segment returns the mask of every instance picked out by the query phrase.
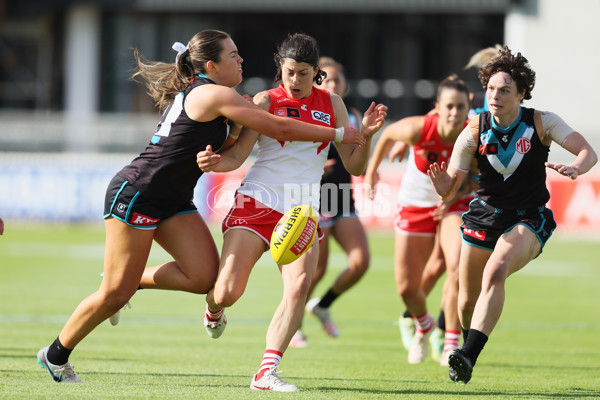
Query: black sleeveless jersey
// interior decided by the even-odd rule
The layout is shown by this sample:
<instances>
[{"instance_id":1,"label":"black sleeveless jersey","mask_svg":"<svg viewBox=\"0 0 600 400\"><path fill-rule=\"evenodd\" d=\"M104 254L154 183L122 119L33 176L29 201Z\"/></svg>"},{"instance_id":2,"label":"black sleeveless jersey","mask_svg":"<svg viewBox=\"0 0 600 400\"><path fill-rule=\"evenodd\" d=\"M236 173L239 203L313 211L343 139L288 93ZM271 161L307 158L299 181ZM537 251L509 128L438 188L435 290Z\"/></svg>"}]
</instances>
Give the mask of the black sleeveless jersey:
<instances>
[{"instance_id":1,"label":"black sleeveless jersey","mask_svg":"<svg viewBox=\"0 0 600 400\"><path fill-rule=\"evenodd\" d=\"M479 126L478 147L475 155L480 173L479 189L477 193L478 197L496 208L508 209L532 208L544 205L550 197L546 184L546 168L544 164L548 160L549 147L543 144L540 140L534 124L534 109L521 107L519 118L509 127L505 129L498 127L493 120L489 111L480 114Z\"/></svg>"},{"instance_id":2,"label":"black sleeveless jersey","mask_svg":"<svg viewBox=\"0 0 600 400\"><path fill-rule=\"evenodd\" d=\"M345 183L351 184L351 174L346 170L337 150L335 146L331 145L329 149L328 159L335 159L336 161L332 168L332 172L326 176L323 177L321 181L321 185L327 183L332 183L336 184Z\"/></svg>"},{"instance_id":3,"label":"black sleeveless jersey","mask_svg":"<svg viewBox=\"0 0 600 400\"><path fill-rule=\"evenodd\" d=\"M193 89L204 84L215 84L210 79L202 77L196 77L192 83L182 92L178 94L163 114L155 134L143 152L117 174L130 182L144 197L175 205L184 204L192 200L195 186L202 173L196 162L196 154L205 149L207 145L212 145L213 151L217 151L224 144L228 132L227 119L221 116L211 121L204 122L195 121L189 118L184 108L184 98Z\"/></svg>"},{"instance_id":4,"label":"black sleeveless jersey","mask_svg":"<svg viewBox=\"0 0 600 400\"><path fill-rule=\"evenodd\" d=\"M334 216L346 214L355 211L355 205L353 195L353 191L351 188L351 175L346 169L336 147L332 144L329 149L328 159L335 159L336 161L332 168L332 172L321 179L321 196L320 211L330 216Z\"/></svg>"}]
</instances>

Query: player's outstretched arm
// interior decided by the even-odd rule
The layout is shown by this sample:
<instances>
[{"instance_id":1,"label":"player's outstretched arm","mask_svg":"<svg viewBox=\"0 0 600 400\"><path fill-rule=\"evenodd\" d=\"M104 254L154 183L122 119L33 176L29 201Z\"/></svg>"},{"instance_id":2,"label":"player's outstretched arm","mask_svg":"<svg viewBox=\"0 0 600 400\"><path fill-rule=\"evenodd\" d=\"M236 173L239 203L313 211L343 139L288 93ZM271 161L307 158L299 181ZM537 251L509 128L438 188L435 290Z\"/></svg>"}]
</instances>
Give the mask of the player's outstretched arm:
<instances>
[{"instance_id":1,"label":"player's outstretched arm","mask_svg":"<svg viewBox=\"0 0 600 400\"><path fill-rule=\"evenodd\" d=\"M574 132L567 136L561 146L576 156L575 161L569 165L551 163L547 162L545 163L546 167L553 169L562 175L567 176L574 180L579 176L587 172L596 164L598 159L597 155L591 146L581 134L577 132Z\"/></svg>"},{"instance_id":2,"label":"player's outstretched arm","mask_svg":"<svg viewBox=\"0 0 600 400\"><path fill-rule=\"evenodd\" d=\"M346 145L338 146L339 153L342 160L347 171L353 175L357 176L362 174L365 170L371 153L371 144L373 136L384 124L388 109L385 105L372 102L370 106L364 114L361 127L361 134L363 134L366 140L366 146L350 146ZM345 123L345 118L343 117L348 115L344 104L340 97L331 95L334 108L336 112L336 123Z\"/></svg>"},{"instance_id":3,"label":"player's outstretched arm","mask_svg":"<svg viewBox=\"0 0 600 400\"><path fill-rule=\"evenodd\" d=\"M361 146L365 143L365 138L354 128L347 126L335 128L311 124L285 117L276 116L268 112L268 108L263 108L262 103L271 102L267 92L262 92L254 96L254 104L247 101L233 89L217 85L205 85L202 93L187 101L193 100L202 103L203 108L213 110L208 114L213 118L197 119L198 120L210 120L222 115L244 126L277 140L318 141L333 141L341 143L357 144Z\"/></svg>"}]
</instances>

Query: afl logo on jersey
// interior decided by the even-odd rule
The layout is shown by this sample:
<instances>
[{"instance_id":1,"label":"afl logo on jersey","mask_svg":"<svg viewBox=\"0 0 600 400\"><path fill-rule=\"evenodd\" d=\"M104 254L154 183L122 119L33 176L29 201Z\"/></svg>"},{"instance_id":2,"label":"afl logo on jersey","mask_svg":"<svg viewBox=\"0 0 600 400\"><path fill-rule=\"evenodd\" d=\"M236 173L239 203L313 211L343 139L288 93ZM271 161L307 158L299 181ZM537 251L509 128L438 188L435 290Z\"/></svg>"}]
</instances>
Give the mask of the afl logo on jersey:
<instances>
[{"instance_id":1,"label":"afl logo on jersey","mask_svg":"<svg viewBox=\"0 0 600 400\"><path fill-rule=\"evenodd\" d=\"M515 149L518 153L522 154L526 154L531 148L531 143L529 139L524 137L523 137L519 139L518 139L515 145Z\"/></svg>"},{"instance_id":2,"label":"afl logo on jersey","mask_svg":"<svg viewBox=\"0 0 600 400\"><path fill-rule=\"evenodd\" d=\"M327 124L330 125L330 119L331 121L330 115L321 111L313 110L311 110L311 113L314 120L322 122Z\"/></svg>"}]
</instances>

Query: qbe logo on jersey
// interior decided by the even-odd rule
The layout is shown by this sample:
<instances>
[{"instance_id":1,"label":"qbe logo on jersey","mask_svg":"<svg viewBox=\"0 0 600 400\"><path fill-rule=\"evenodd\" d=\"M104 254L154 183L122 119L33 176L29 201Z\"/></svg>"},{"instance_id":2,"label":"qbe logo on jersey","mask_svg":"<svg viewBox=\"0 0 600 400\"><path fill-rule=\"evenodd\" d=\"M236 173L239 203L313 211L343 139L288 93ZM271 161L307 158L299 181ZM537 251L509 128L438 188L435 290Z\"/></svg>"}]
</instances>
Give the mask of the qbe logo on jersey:
<instances>
[{"instance_id":1,"label":"qbe logo on jersey","mask_svg":"<svg viewBox=\"0 0 600 400\"><path fill-rule=\"evenodd\" d=\"M325 113L321 111L313 110L311 110L311 113L314 120L318 121L331 125L330 120L330 114Z\"/></svg>"}]
</instances>

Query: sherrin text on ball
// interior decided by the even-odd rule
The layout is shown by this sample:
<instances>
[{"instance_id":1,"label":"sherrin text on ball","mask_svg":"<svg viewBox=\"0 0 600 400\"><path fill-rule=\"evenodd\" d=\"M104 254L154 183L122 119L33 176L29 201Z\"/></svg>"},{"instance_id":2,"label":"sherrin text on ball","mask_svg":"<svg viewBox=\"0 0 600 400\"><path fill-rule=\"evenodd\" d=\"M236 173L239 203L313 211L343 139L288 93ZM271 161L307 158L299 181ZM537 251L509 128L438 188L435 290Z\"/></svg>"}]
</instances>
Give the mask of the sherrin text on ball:
<instances>
[{"instance_id":1,"label":"sherrin text on ball","mask_svg":"<svg viewBox=\"0 0 600 400\"><path fill-rule=\"evenodd\" d=\"M288 264L294 261L304 254L310 247L313 243L317 234L318 215L312 207L307 205L301 205L292 208L286 212L278 222L271 236L270 247L271 254L274 260L279 264Z\"/></svg>"}]
</instances>

